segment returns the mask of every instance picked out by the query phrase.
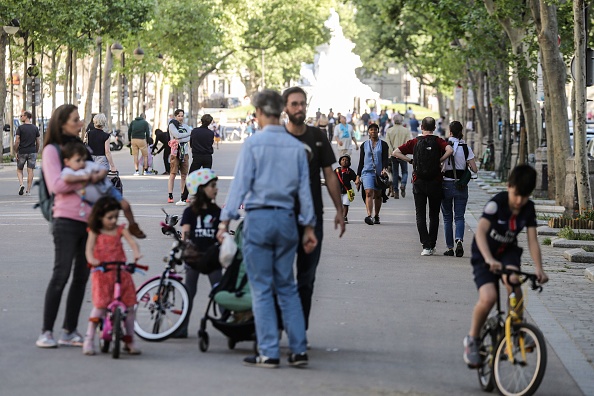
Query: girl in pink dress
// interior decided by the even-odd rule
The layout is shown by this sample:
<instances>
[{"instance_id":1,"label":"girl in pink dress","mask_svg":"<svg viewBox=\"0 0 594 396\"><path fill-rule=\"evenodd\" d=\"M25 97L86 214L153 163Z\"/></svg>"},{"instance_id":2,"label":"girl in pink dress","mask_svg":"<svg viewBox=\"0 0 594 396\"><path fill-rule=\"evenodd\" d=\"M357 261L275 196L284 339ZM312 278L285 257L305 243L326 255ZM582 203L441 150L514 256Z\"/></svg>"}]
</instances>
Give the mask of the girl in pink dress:
<instances>
[{"instance_id":1,"label":"girl in pink dress","mask_svg":"<svg viewBox=\"0 0 594 396\"><path fill-rule=\"evenodd\" d=\"M86 246L86 257L89 264L94 267L103 262L127 262L121 238L124 237L132 249L135 261L141 258L139 247L125 225L117 225L118 216L121 206L113 197L103 197L94 204L89 219L89 233ZM106 272L96 271L92 273L92 298L93 308L89 319L89 323L83 346L83 355L94 355L94 337L98 323L105 315L107 307L113 299L114 286L116 279L116 270ZM135 311L136 297L135 288L131 274L126 271L121 271L121 295L122 301L128 308L128 314L126 318L126 334L124 341L126 345L124 349L131 355L142 353L135 346L133 342Z\"/></svg>"}]
</instances>

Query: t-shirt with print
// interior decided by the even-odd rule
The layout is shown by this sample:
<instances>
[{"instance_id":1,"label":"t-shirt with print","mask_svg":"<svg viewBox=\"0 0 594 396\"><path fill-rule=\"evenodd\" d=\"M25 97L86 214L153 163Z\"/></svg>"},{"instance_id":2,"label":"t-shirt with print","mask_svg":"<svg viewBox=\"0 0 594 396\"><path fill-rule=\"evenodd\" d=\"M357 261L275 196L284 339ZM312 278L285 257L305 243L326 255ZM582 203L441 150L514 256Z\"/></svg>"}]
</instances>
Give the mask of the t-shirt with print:
<instances>
[{"instance_id":1,"label":"t-shirt with print","mask_svg":"<svg viewBox=\"0 0 594 396\"><path fill-rule=\"evenodd\" d=\"M530 200L524 205L518 215L514 215L509 207L508 192L505 191L497 194L485 205L482 216L490 222L490 227L487 236L487 241L491 252L496 259L500 257L509 248L517 245L517 235L526 227L536 227L537 223L534 202ZM471 261L476 262L484 262L484 259L478 248L475 237L472 244L472 256Z\"/></svg>"},{"instance_id":2,"label":"t-shirt with print","mask_svg":"<svg viewBox=\"0 0 594 396\"><path fill-rule=\"evenodd\" d=\"M356 175L355 171L350 168L346 168L338 167L334 171L339 178L339 182L341 190L341 194L346 194L348 189L352 189L352 182L355 182L357 176ZM342 178L342 183L341 181ZM346 190L345 188L346 185Z\"/></svg>"},{"instance_id":3,"label":"t-shirt with print","mask_svg":"<svg viewBox=\"0 0 594 396\"><path fill-rule=\"evenodd\" d=\"M319 128L315 127L307 126L306 131L302 134L298 136L292 135L308 147L308 153L310 176L310 187L316 216L321 218L323 211L323 205L321 187L321 179L320 175L321 169L331 166L336 162L336 158L327 137ZM311 150L311 156L309 153Z\"/></svg>"},{"instance_id":4,"label":"t-shirt with print","mask_svg":"<svg viewBox=\"0 0 594 396\"><path fill-rule=\"evenodd\" d=\"M335 129L335 136L342 142L342 146L337 147L340 150L350 150L352 146L353 128L350 124L342 125L344 124L339 124Z\"/></svg>"},{"instance_id":5,"label":"t-shirt with print","mask_svg":"<svg viewBox=\"0 0 594 396\"><path fill-rule=\"evenodd\" d=\"M191 207L187 207L183 213L181 223L182 226L186 224L190 225L190 238L200 251L205 251L216 242L216 236L220 219L221 209L218 207L203 209L199 215L195 214Z\"/></svg>"},{"instance_id":6,"label":"t-shirt with print","mask_svg":"<svg viewBox=\"0 0 594 396\"><path fill-rule=\"evenodd\" d=\"M409 140L404 144L398 147L402 154L407 155L414 155L414 149L418 141L418 137L413 139ZM442 155L443 155L448 144L444 139L437 137L436 140L439 147ZM441 172L436 178L437 181L442 181L442 177ZM417 181L416 180L416 175L413 171L413 182ZM431 135L426 135L429 136Z\"/></svg>"},{"instance_id":7,"label":"t-shirt with print","mask_svg":"<svg viewBox=\"0 0 594 396\"><path fill-rule=\"evenodd\" d=\"M17 128L16 133L15 131L16 136L20 136L20 139L18 151L19 154L31 154L36 153L36 141L40 136L38 127L32 124L22 124Z\"/></svg>"}]
</instances>

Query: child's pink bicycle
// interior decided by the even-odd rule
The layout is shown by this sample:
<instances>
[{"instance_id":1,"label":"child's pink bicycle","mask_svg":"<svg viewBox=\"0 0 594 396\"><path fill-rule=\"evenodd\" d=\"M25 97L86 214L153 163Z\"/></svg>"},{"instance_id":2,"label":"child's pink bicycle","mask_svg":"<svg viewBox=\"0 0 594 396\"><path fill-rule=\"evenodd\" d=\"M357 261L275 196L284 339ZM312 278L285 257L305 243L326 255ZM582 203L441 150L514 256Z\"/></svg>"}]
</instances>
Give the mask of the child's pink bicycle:
<instances>
[{"instance_id":1,"label":"child's pink bicycle","mask_svg":"<svg viewBox=\"0 0 594 396\"><path fill-rule=\"evenodd\" d=\"M116 281L114 287L114 299L108 306L105 318L101 320L98 328L101 352L108 353L111 342L113 341L112 356L115 359L119 358L121 343L126 337L132 336L125 333L125 322L128 312L128 308L121 300L121 273L122 267L128 272L133 273L142 270L146 271L149 267L134 263L116 262L103 262L91 271L100 271L105 272L116 269Z\"/></svg>"}]
</instances>

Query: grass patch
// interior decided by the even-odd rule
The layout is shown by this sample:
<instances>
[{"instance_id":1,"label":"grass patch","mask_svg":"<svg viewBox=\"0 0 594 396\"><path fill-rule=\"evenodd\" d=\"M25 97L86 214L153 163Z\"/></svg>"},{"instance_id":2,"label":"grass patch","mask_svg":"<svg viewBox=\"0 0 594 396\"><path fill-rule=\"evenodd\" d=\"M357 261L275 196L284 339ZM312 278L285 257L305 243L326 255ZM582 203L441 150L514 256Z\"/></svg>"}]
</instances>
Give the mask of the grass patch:
<instances>
[{"instance_id":1,"label":"grass patch","mask_svg":"<svg viewBox=\"0 0 594 396\"><path fill-rule=\"evenodd\" d=\"M538 220L548 221L554 216L552 216L545 214L538 214L537 217Z\"/></svg>"},{"instance_id":2,"label":"grass patch","mask_svg":"<svg viewBox=\"0 0 594 396\"><path fill-rule=\"evenodd\" d=\"M399 111L401 113L405 113L408 107L411 107L415 115L416 119L420 121L423 117L432 117L438 119L440 116L438 112L429 109L415 104L407 104L406 107L404 103L398 103L396 104L392 104L385 106L380 104L381 109L384 109L386 107L395 111Z\"/></svg>"},{"instance_id":3,"label":"grass patch","mask_svg":"<svg viewBox=\"0 0 594 396\"><path fill-rule=\"evenodd\" d=\"M582 249L587 252L594 253L594 247L590 246L583 246Z\"/></svg>"},{"instance_id":4,"label":"grass patch","mask_svg":"<svg viewBox=\"0 0 594 396\"><path fill-rule=\"evenodd\" d=\"M542 242L543 245L547 245L547 246L551 245L552 241L551 238L547 237L548 238L544 238Z\"/></svg>"},{"instance_id":5,"label":"grass patch","mask_svg":"<svg viewBox=\"0 0 594 396\"><path fill-rule=\"evenodd\" d=\"M583 233L577 232L571 228L569 227L565 227L559 232L558 236L565 239L570 240L571 240L594 241L594 235L593 235L589 233Z\"/></svg>"}]
</instances>

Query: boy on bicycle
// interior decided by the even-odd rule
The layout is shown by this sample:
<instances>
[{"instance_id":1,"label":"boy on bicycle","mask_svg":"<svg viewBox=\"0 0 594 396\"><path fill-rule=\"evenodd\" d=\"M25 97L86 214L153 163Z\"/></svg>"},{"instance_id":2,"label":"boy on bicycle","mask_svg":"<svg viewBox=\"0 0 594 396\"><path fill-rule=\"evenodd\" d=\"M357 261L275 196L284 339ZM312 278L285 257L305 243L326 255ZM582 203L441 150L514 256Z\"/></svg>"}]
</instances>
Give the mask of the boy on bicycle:
<instances>
[{"instance_id":1,"label":"boy on bicycle","mask_svg":"<svg viewBox=\"0 0 594 396\"><path fill-rule=\"evenodd\" d=\"M535 170L530 165L519 165L513 169L509 177L507 192L502 192L494 196L486 205L478 226L472 245L472 263L475 283L479 292L479 298L474 308L469 335L464 338L464 360L470 368L478 368L482 362L478 349L480 344L480 331L497 299L496 283L500 277L497 273L502 269L502 264L511 269L520 270L522 250L517 244L517 236L526 226L528 239L528 245L535 267L535 273L540 284L546 283L548 278L542 267L541 253L537 237L536 226L537 226L534 202L528 199L535 187L537 174ZM510 294L512 290L507 281L507 276L503 275L502 280ZM522 298L520 287L514 289L518 302ZM522 315L522 307L518 307L518 313ZM511 282L516 282L512 277Z\"/></svg>"}]
</instances>

